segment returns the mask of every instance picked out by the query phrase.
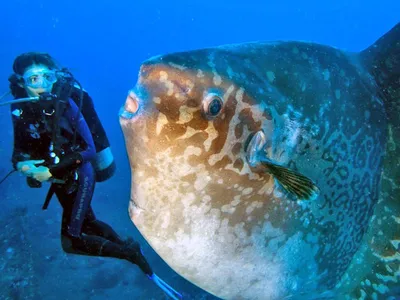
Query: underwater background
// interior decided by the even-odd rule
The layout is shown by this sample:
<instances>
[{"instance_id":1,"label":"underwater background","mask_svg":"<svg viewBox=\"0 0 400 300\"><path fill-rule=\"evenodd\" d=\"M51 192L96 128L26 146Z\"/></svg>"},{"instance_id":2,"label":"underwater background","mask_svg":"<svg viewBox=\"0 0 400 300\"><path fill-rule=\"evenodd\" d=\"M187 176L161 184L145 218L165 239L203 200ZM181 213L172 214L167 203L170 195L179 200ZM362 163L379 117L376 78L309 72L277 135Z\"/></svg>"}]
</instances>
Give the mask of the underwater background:
<instances>
[{"instance_id":1,"label":"underwater background","mask_svg":"<svg viewBox=\"0 0 400 300\"><path fill-rule=\"evenodd\" d=\"M321 1L223 1L219 0L207 1L37 1L15 0L2 2L0 13L0 94L8 91L8 77L11 73L14 58L22 52L33 51L49 52L62 65L70 69L92 97L98 113L107 132L117 164L117 172L109 181L97 184L92 204L98 218L108 223L124 237L131 236L141 242L145 254L156 273L190 299L216 299L179 276L166 265L141 237L128 216L128 205L130 194L130 170L121 129L118 120L118 110L124 102L128 90L134 86L141 62L152 56L170 52L190 50L230 43L238 43L251 41L286 40L312 41L351 51L359 51L367 47L395 25L399 20L400 0L364 1L359 0ZM164 294L133 265L126 261L116 259L68 255L63 252L60 244L61 208L56 198L52 201L47 211L40 210L48 188L32 189L26 185L25 177L14 174L0 185L1 200L0 219L0 299L165 299ZM11 159L13 136L9 106L2 106L0 110L1 137L0 142L0 177L5 176L11 169Z\"/></svg>"}]
</instances>

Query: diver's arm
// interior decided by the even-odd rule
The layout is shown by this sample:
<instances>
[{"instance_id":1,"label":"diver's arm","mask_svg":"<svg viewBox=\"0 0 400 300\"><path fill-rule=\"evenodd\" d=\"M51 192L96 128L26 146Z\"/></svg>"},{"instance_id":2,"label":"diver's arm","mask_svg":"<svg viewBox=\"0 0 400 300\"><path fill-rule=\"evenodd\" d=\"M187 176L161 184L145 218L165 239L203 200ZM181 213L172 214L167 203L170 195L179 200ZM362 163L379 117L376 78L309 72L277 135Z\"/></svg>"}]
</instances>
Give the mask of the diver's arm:
<instances>
[{"instance_id":1,"label":"diver's arm","mask_svg":"<svg viewBox=\"0 0 400 300\"><path fill-rule=\"evenodd\" d=\"M76 88L70 98L75 102L78 107L81 106L81 113L89 125L89 128L94 139L94 143L96 150L96 158L93 163L93 165L96 171L96 181L101 182L106 180L112 176L116 169L116 165L112 151L110 146L110 142L97 112L92 98L87 91L76 86Z\"/></svg>"},{"instance_id":2,"label":"diver's arm","mask_svg":"<svg viewBox=\"0 0 400 300\"><path fill-rule=\"evenodd\" d=\"M93 138L88 125L84 117L79 111L78 107L73 100L69 100L70 107L65 111L65 116L70 123L71 124L76 126L77 135L79 135L83 140L86 146L84 150L79 152L84 160L85 161L89 161L95 159L96 152ZM76 116L79 116L79 118L76 122Z\"/></svg>"},{"instance_id":3,"label":"diver's arm","mask_svg":"<svg viewBox=\"0 0 400 300\"><path fill-rule=\"evenodd\" d=\"M62 158L59 163L49 166L49 171L53 176L57 177L63 174L66 169L72 169L77 167L83 163L93 160L96 156L96 152L92 135L86 122L82 115L79 112L79 120L75 120L78 113L78 107L74 102L70 100L69 105L67 109L64 114L71 125L76 125L77 134L83 139L86 146L84 150L71 153Z\"/></svg>"},{"instance_id":4,"label":"diver's arm","mask_svg":"<svg viewBox=\"0 0 400 300\"><path fill-rule=\"evenodd\" d=\"M32 149L27 142L23 137L21 133L27 130L26 126L29 126L27 122L20 119L20 114L23 110L14 105L11 105L11 111L13 131L14 138L12 156L11 160L14 170L18 171L27 176L27 182L30 187L40 187L41 183L30 176L33 171L37 169L37 165L44 163L44 160L31 160L31 153L25 150Z\"/></svg>"},{"instance_id":5,"label":"diver's arm","mask_svg":"<svg viewBox=\"0 0 400 300\"><path fill-rule=\"evenodd\" d=\"M30 155L23 153L19 148L14 145L11 162L14 169L14 170L21 171L21 166L22 168L23 163L30 160Z\"/></svg>"},{"instance_id":6,"label":"diver's arm","mask_svg":"<svg viewBox=\"0 0 400 300\"><path fill-rule=\"evenodd\" d=\"M21 132L26 130L25 126L28 126L26 122L20 120L19 115L20 111L18 107L14 105L11 105L11 112L13 132L13 148L11 161L12 165L15 170L20 171L21 169L21 162L30 160L31 156L23 151L24 147L23 146L25 141L22 137Z\"/></svg>"},{"instance_id":7,"label":"diver's arm","mask_svg":"<svg viewBox=\"0 0 400 300\"><path fill-rule=\"evenodd\" d=\"M92 98L87 91L83 89L82 109L81 112L87 122L90 123L90 130L93 136L97 137L94 142L96 148L96 152L99 152L110 147L110 143L104 128L98 115ZM80 89L77 87L71 97L79 107L80 101Z\"/></svg>"}]
</instances>

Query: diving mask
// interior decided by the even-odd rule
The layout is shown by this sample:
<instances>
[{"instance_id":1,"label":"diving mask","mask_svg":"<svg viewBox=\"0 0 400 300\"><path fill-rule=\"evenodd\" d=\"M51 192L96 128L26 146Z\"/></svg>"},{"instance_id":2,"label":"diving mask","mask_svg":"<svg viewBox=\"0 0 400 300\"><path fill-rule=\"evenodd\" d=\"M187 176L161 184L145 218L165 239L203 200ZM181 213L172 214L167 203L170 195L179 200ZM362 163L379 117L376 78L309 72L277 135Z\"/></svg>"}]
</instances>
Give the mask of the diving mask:
<instances>
[{"instance_id":1,"label":"diving mask","mask_svg":"<svg viewBox=\"0 0 400 300\"><path fill-rule=\"evenodd\" d=\"M21 78L23 79L25 85L35 89L40 88L45 88L53 84L57 81L57 75L55 71L54 70L50 70L46 68L32 68L27 71Z\"/></svg>"}]
</instances>

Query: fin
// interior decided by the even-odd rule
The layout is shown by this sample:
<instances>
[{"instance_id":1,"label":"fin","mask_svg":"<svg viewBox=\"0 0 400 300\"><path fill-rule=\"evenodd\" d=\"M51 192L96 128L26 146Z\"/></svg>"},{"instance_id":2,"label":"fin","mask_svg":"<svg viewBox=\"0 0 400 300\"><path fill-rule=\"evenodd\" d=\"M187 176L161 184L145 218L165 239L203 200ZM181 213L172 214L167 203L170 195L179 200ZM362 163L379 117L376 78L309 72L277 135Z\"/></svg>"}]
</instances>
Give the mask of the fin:
<instances>
[{"instance_id":1,"label":"fin","mask_svg":"<svg viewBox=\"0 0 400 300\"><path fill-rule=\"evenodd\" d=\"M156 285L162 289L166 295L170 298L174 300L179 300L183 299L182 295L171 287L155 274L153 273L150 277L148 274L148 278L153 281Z\"/></svg>"},{"instance_id":2,"label":"fin","mask_svg":"<svg viewBox=\"0 0 400 300\"><path fill-rule=\"evenodd\" d=\"M279 165L273 162L265 156L264 148L266 144L266 137L262 130L260 130L250 137L250 140L245 148L247 161L251 167L258 167L260 164L265 167L267 172L271 173L286 190L296 196L297 200L313 200L319 195L319 190L312 180L305 176L288 168Z\"/></svg>"},{"instance_id":3,"label":"fin","mask_svg":"<svg viewBox=\"0 0 400 300\"><path fill-rule=\"evenodd\" d=\"M388 116L388 120L398 119L400 111L400 48L400 23L397 23L395 26L380 38L372 45L360 53L361 59L364 65L372 76L374 77L377 84L380 87Z\"/></svg>"},{"instance_id":4,"label":"fin","mask_svg":"<svg viewBox=\"0 0 400 300\"><path fill-rule=\"evenodd\" d=\"M378 202L376 203L366 231L359 249L356 253L337 287L338 294L342 294L347 296L351 299L366 299L365 297L375 294L379 295L380 299L400 299L400 275L399 277L400 266L400 183L398 179L400 176L400 137L399 130L393 127L394 119L389 126L389 141L386 147L386 153L383 160L383 168L379 198ZM396 122L400 123L400 119Z\"/></svg>"},{"instance_id":5,"label":"fin","mask_svg":"<svg viewBox=\"0 0 400 300\"><path fill-rule=\"evenodd\" d=\"M288 168L275 164L271 160L267 159L262 159L261 163L268 168L269 172L274 176L283 187L285 189L289 192L296 196L297 200L312 200L316 199L319 193L319 190L312 180L305 176Z\"/></svg>"},{"instance_id":6,"label":"fin","mask_svg":"<svg viewBox=\"0 0 400 300\"><path fill-rule=\"evenodd\" d=\"M398 299L400 282L399 272L400 268L400 186L398 178L400 177L400 93L400 22L385 34L375 43L360 54L365 66L374 77L381 91L386 109L388 126L388 139L385 155L383 159L383 168L379 200L375 205L373 215L369 222L367 230L363 238L362 245L353 258L351 263L338 286L338 292L354 299L359 299L376 293L382 299ZM360 265L361 260L364 266Z\"/></svg>"}]
</instances>

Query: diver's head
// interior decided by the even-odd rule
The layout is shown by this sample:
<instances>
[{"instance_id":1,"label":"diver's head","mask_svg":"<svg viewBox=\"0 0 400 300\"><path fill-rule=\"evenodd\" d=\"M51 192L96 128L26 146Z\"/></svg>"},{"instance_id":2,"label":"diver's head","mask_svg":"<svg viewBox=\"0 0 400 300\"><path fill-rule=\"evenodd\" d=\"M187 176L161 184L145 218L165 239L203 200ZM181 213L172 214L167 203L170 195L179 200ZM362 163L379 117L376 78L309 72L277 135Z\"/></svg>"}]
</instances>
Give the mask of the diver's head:
<instances>
[{"instance_id":1,"label":"diver's head","mask_svg":"<svg viewBox=\"0 0 400 300\"><path fill-rule=\"evenodd\" d=\"M18 86L24 89L29 97L33 97L38 96L42 93L47 92L51 92L54 83L57 81L56 72L58 68L52 57L48 53L32 52L24 53L16 57L13 64L13 69L18 79Z\"/></svg>"}]
</instances>

